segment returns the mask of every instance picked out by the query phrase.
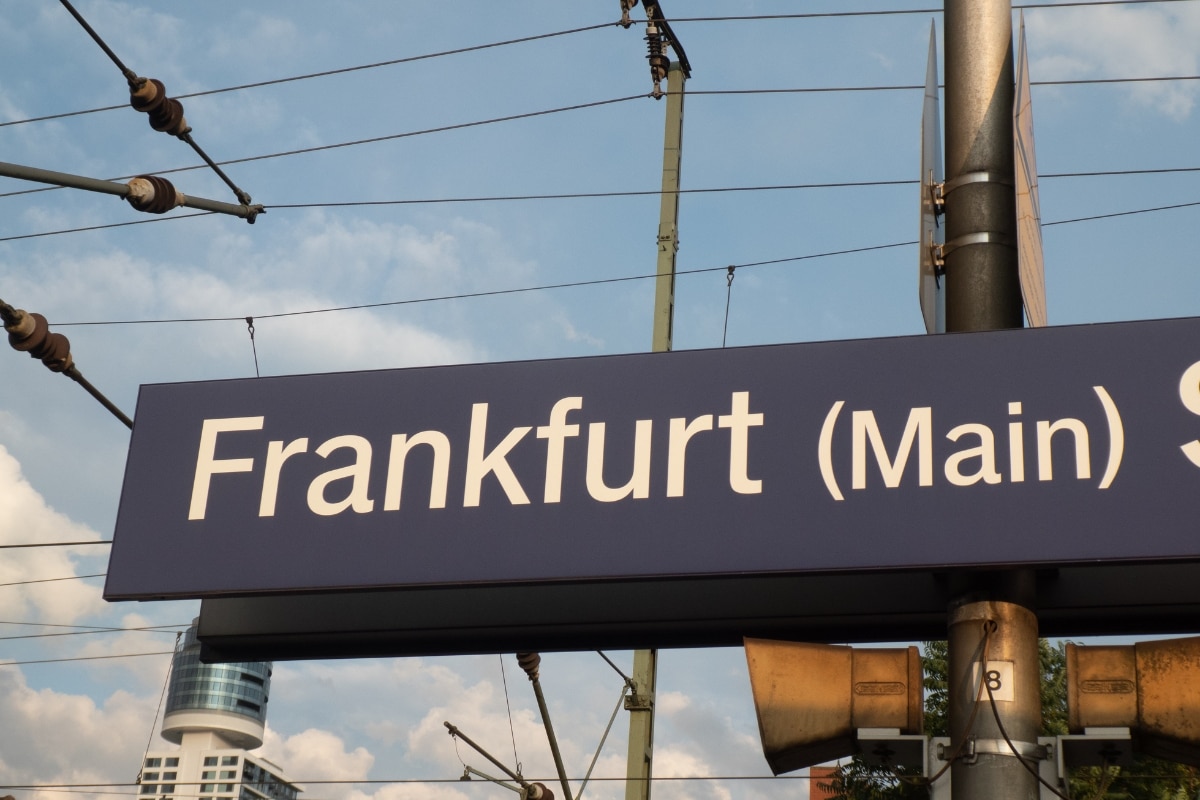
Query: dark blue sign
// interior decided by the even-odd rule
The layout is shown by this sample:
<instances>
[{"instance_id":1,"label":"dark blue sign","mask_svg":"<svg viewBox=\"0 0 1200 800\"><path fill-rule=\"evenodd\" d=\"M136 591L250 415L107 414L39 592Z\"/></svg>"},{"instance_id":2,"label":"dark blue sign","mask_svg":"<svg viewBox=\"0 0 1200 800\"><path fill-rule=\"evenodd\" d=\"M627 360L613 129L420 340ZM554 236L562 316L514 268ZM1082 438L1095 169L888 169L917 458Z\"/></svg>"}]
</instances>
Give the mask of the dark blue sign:
<instances>
[{"instance_id":1,"label":"dark blue sign","mask_svg":"<svg viewBox=\"0 0 1200 800\"><path fill-rule=\"evenodd\" d=\"M105 594L108 599L239 596L373 589L863 572L1199 559L1200 548L1200 318L1059 328L146 386L141 389Z\"/></svg>"}]
</instances>

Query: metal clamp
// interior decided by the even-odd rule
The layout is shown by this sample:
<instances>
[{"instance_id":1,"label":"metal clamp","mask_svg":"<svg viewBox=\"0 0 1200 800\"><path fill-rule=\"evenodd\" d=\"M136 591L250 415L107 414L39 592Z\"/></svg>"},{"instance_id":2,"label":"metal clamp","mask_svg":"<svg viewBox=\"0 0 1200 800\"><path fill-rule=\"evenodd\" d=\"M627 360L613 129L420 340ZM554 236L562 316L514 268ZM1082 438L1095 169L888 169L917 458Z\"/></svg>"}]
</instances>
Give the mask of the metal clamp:
<instances>
[{"instance_id":1,"label":"metal clamp","mask_svg":"<svg viewBox=\"0 0 1200 800\"><path fill-rule=\"evenodd\" d=\"M1013 757L1036 761L1048 759L1051 755L1051 749L1047 746L1029 742L1015 741L1010 744L1006 739L983 739L973 738L967 741L964 757L971 764L980 755L995 755Z\"/></svg>"},{"instance_id":2,"label":"metal clamp","mask_svg":"<svg viewBox=\"0 0 1200 800\"><path fill-rule=\"evenodd\" d=\"M943 244L934 245L937 251L934 258L935 263L944 266L944 259L951 252L961 247L978 244L997 244L1009 247L1015 247L1010 236L999 232L974 232L976 233L965 234Z\"/></svg>"},{"instance_id":3,"label":"metal clamp","mask_svg":"<svg viewBox=\"0 0 1200 800\"><path fill-rule=\"evenodd\" d=\"M993 183L1008 186L1014 186L1013 180L1000 173L983 171L964 173L944 182L941 192L943 199L953 191L965 185L977 183Z\"/></svg>"}]
</instances>

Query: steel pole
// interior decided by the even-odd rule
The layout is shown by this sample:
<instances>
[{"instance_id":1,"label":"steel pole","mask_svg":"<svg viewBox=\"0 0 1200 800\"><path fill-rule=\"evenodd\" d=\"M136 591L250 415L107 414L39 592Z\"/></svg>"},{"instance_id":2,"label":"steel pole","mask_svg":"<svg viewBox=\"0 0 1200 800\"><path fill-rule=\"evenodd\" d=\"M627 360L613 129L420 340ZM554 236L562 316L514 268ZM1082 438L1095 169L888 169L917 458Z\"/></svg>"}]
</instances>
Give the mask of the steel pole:
<instances>
[{"instance_id":1,"label":"steel pole","mask_svg":"<svg viewBox=\"0 0 1200 800\"><path fill-rule=\"evenodd\" d=\"M973 331L1023 327L1016 243L1016 219L1013 129L1014 79L1011 0L945 0L945 271L947 331ZM968 573L954 589L948 612L950 751L960 755L951 768L953 800L1036 800L1040 786L1026 764L1036 773L1037 739L1041 727L1040 682L1035 577L1031 572Z\"/></svg>"},{"instance_id":2,"label":"steel pole","mask_svg":"<svg viewBox=\"0 0 1200 800\"><path fill-rule=\"evenodd\" d=\"M650 800L653 756L654 705L656 686L657 664L657 650L639 650L635 652L632 680L636 691L626 699L625 704L630 713L630 727L627 758L626 800Z\"/></svg>"},{"instance_id":3,"label":"steel pole","mask_svg":"<svg viewBox=\"0 0 1200 800\"><path fill-rule=\"evenodd\" d=\"M945 226L946 331L986 330L1022 327L1023 321L1016 244L1016 214L1013 128L1014 75L1010 0L945 0Z\"/></svg>"},{"instance_id":4,"label":"steel pole","mask_svg":"<svg viewBox=\"0 0 1200 800\"><path fill-rule=\"evenodd\" d=\"M953 800L1036 800L1041 794L1035 773L1044 754L1038 743L1041 724L1038 630L1037 617L1029 607L1034 579L1032 573L1016 573L994 576L1001 585L965 593L950 607L948 632L949 721L952 751L960 755L951 767L951 789Z\"/></svg>"},{"instance_id":5,"label":"steel pole","mask_svg":"<svg viewBox=\"0 0 1200 800\"><path fill-rule=\"evenodd\" d=\"M674 293L678 240L677 236L684 99L686 71L680 63L673 62L668 67L660 217L657 240L657 269L652 336L652 352L667 352L672 349ZM637 650L634 657L633 674L633 694L625 700L630 716L627 762L626 800L650 800L653 759L654 701L656 688L657 650Z\"/></svg>"},{"instance_id":6,"label":"steel pole","mask_svg":"<svg viewBox=\"0 0 1200 800\"><path fill-rule=\"evenodd\" d=\"M669 67L667 77L666 112L659 226L657 240L658 247L652 346L653 352L666 352L672 350L673 330L673 310L677 251L679 246L678 235L678 217L684 97L686 74L678 62L672 62Z\"/></svg>"}]
</instances>

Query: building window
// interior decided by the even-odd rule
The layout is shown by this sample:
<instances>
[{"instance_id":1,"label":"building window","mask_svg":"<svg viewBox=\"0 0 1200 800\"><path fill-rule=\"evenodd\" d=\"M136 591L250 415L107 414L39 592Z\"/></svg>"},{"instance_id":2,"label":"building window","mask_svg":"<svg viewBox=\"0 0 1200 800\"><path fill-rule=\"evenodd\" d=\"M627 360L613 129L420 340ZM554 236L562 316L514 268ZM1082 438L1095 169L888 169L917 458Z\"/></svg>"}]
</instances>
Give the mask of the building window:
<instances>
[{"instance_id":1,"label":"building window","mask_svg":"<svg viewBox=\"0 0 1200 800\"><path fill-rule=\"evenodd\" d=\"M140 792L143 795L153 795L157 793L157 784L142 784Z\"/></svg>"},{"instance_id":2,"label":"building window","mask_svg":"<svg viewBox=\"0 0 1200 800\"><path fill-rule=\"evenodd\" d=\"M233 784L229 783L225 783L221 785L220 791L222 792L229 793L233 792Z\"/></svg>"},{"instance_id":3,"label":"building window","mask_svg":"<svg viewBox=\"0 0 1200 800\"><path fill-rule=\"evenodd\" d=\"M144 772L142 776L142 781L157 781L159 777L159 772Z\"/></svg>"},{"instance_id":4,"label":"building window","mask_svg":"<svg viewBox=\"0 0 1200 800\"><path fill-rule=\"evenodd\" d=\"M221 779L234 779L236 776L236 771L232 770L223 770L220 775Z\"/></svg>"},{"instance_id":5,"label":"building window","mask_svg":"<svg viewBox=\"0 0 1200 800\"><path fill-rule=\"evenodd\" d=\"M221 766L236 766L238 763L238 756L224 756L221 760Z\"/></svg>"},{"instance_id":6,"label":"building window","mask_svg":"<svg viewBox=\"0 0 1200 800\"><path fill-rule=\"evenodd\" d=\"M170 757L165 759L165 766L169 768L172 767L178 767L179 762L179 758L175 757Z\"/></svg>"},{"instance_id":7,"label":"building window","mask_svg":"<svg viewBox=\"0 0 1200 800\"><path fill-rule=\"evenodd\" d=\"M160 794L166 795L173 794L175 789L174 784L162 784L160 788Z\"/></svg>"},{"instance_id":8,"label":"building window","mask_svg":"<svg viewBox=\"0 0 1200 800\"><path fill-rule=\"evenodd\" d=\"M201 777L202 780L216 780L216 771L203 771Z\"/></svg>"},{"instance_id":9,"label":"building window","mask_svg":"<svg viewBox=\"0 0 1200 800\"><path fill-rule=\"evenodd\" d=\"M205 757L203 764L203 766L216 766L218 762L217 757L213 756Z\"/></svg>"},{"instance_id":10,"label":"building window","mask_svg":"<svg viewBox=\"0 0 1200 800\"><path fill-rule=\"evenodd\" d=\"M210 793L215 791L215 785L210 783L205 783L200 786L200 793Z\"/></svg>"},{"instance_id":11,"label":"building window","mask_svg":"<svg viewBox=\"0 0 1200 800\"><path fill-rule=\"evenodd\" d=\"M164 772L162 776L163 780L175 780L177 776L177 772L171 771L173 772Z\"/></svg>"},{"instance_id":12,"label":"building window","mask_svg":"<svg viewBox=\"0 0 1200 800\"><path fill-rule=\"evenodd\" d=\"M145 767L152 768L156 768L161 766L161 758L154 757L156 758L147 758L145 761Z\"/></svg>"}]
</instances>

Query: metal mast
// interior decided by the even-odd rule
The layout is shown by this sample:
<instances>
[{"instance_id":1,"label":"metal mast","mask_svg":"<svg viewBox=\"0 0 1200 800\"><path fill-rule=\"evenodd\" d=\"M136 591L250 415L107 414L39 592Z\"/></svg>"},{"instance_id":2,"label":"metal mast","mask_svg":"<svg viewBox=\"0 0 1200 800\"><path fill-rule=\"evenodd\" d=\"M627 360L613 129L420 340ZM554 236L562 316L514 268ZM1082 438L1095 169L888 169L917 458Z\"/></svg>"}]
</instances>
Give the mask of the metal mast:
<instances>
[{"instance_id":1,"label":"metal mast","mask_svg":"<svg viewBox=\"0 0 1200 800\"><path fill-rule=\"evenodd\" d=\"M1014 74L1011 0L945 0L946 147L945 234L946 327L949 332L1023 327L1023 315L1017 258L1013 128ZM952 791L956 800L990 800L1036 798L1040 790L1035 775L1041 714L1035 577L1030 571L965 575L949 607L949 720L953 748L962 744L965 757L953 762Z\"/></svg>"}]
</instances>

